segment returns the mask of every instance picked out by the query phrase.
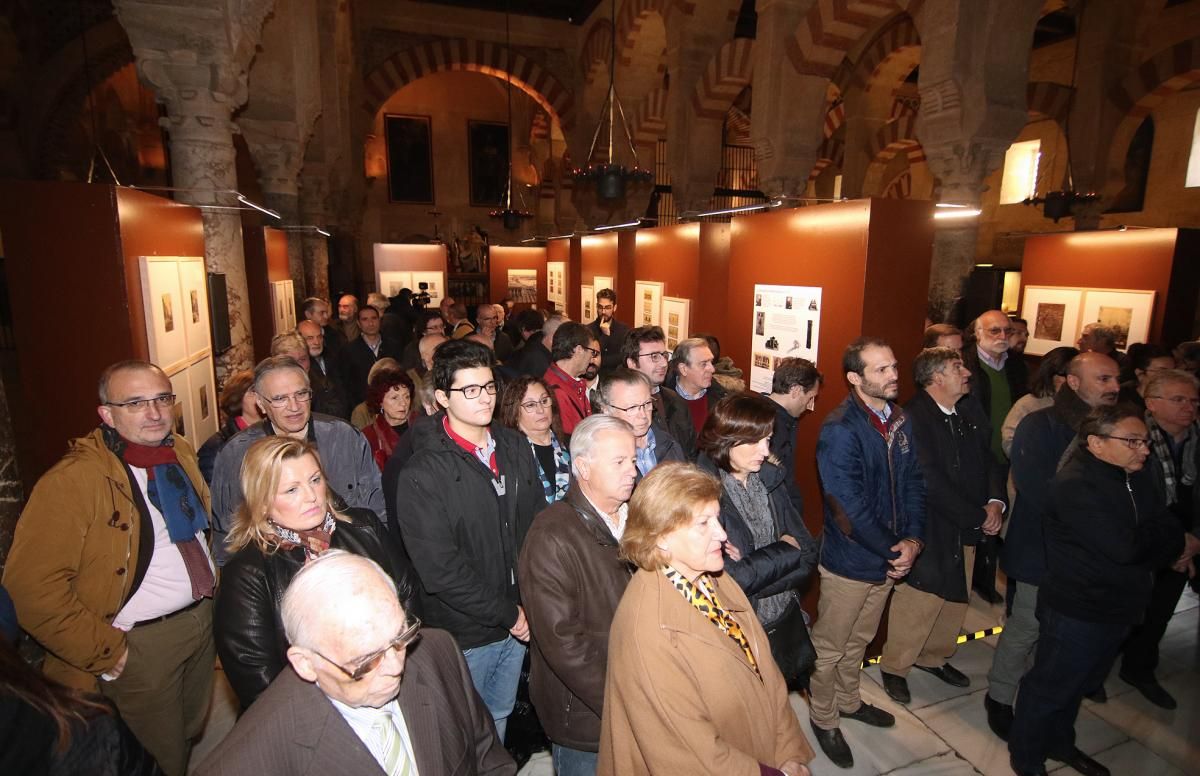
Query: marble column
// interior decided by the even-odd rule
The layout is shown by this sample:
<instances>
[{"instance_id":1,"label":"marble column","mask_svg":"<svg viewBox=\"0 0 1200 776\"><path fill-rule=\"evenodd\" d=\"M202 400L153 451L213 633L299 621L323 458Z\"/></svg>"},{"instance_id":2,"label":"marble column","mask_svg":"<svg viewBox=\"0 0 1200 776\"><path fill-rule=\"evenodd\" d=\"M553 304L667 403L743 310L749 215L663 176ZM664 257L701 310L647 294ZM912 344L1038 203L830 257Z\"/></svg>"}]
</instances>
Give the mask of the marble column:
<instances>
[{"instance_id":1,"label":"marble column","mask_svg":"<svg viewBox=\"0 0 1200 776\"><path fill-rule=\"evenodd\" d=\"M256 161L266 206L280 214L281 220L267 226L299 226L304 223L300 215L299 170L301 162L300 144L294 141L276 140L269 142L254 141L250 143L251 152ZM287 237L289 272L294 285L294 294L297 301L307 297L301 233L288 230Z\"/></svg>"},{"instance_id":2,"label":"marble column","mask_svg":"<svg viewBox=\"0 0 1200 776\"><path fill-rule=\"evenodd\" d=\"M928 315L933 322L948 321L954 313L956 301L964 295L966 283L976 261L979 232L978 217L940 219L936 222L930 278L929 306ZM1005 147L999 144L972 144L965 148L957 145L926 147L927 160L933 173L942 182L938 202L958 206L963 210L979 209L985 178L1003 159Z\"/></svg>"},{"instance_id":3,"label":"marble column","mask_svg":"<svg viewBox=\"0 0 1200 776\"><path fill-rule=\"evenodd\" d=\"M307 295L329 299L329 252L328 237L311 229L300 233L303 270ZM301 179L299 203L303 223L330 231L326 204L327 190L326 180L317 171L308 169L319 165L310 164L306 166L306 173Z\"/></svg>"}]
</instances>

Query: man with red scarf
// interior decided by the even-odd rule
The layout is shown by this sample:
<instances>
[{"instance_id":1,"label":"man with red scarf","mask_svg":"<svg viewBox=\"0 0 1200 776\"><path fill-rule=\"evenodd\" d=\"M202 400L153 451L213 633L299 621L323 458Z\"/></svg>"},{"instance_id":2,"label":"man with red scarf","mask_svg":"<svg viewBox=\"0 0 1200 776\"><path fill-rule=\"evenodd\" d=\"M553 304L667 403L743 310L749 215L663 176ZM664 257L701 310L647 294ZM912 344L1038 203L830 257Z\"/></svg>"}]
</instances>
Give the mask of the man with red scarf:
<instances>
[{"instance_id":1,"label":"man with red scarf","mask_svg":"<svg viewBox=\"0 0 1200 776\"><path fill-rule=\"evenodd\" d=\"M3 581L16 603L20 623L47 651L45 675L74 688L105 694L168 776L185 776L192 742L201 734L214 678L214 646L211 632L214 573L206 542L209 519L209 493L191 445L173 435L175 397L168 377L155 365L140 361L123 361L107 368L99 380L99 429L72 441L68 454L37 483L17 526Z\"/></svg>"}]
</instances>

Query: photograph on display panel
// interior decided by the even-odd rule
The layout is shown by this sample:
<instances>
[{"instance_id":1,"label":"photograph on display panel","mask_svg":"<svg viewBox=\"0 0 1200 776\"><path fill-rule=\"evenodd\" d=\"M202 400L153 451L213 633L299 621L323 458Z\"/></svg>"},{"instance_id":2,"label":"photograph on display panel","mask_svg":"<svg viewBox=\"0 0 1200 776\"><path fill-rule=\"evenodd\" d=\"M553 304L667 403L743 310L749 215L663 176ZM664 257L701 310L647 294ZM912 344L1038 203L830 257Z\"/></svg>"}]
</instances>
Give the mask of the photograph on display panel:
<instances>
[{"instance_id":1,"label":"photograph on display panel","mask_svg":"<svg viewBox=\"0 0 1200 776\"><path fill-rule=\"evenodd\" d=\"M389 201L428 204L434 204L434 179L430 116L384 115L387 160Z\"/></svg>"},{"instance_id":2,"label":"photograph on display panel","mask_svg":"<svg viewBox=\"0 0 1200 776\"><path fill-rule=\"evenodd\" d=\"M756 285L753 292L752 349L753 353L750 374L749 389L756 392L770 392L775 368L782 359L798 357L807 359L815 364L817 360L822 289L818 287Z\"/></svg>"},{"instance_id":3,"label":"photograph on display panel","mask_svg":"<svg viewBox=\"0 0 1200 776\"><path fill-rule=\"evenodd\" d=\"M149 360L165 369L171 369L189 357L185 323L190 319L187 311L191 305L184 305L180 275L180 257L144 257L139 258Z\"/></svg>"},{"instance_id":4,"label":"photograph on display panel","mask_svg":"<svg viewBox=\"0 0 1200 776\"><path fill-rule=\"evenodd\" d=\"M1097 323L1112 328L1117 336L1117 350L1125 350L1129 344L1148 342L1156 295L1154 291L1135 290L1085 289L1080 328L1090 323Z\"/></svg>"},{"instance_id":5,"label":"photograph on display panel","mask_svg":"<svg viewBox=\"0 0 1200 776\"><path fill-rule=\"evenodd\" d=\"M413 284L411 272L397 271L380 271L378 274L378 283L379 291L390 298L398 295L401 289L408 288L415 293L416 291Z\"/></svg>"},{"instance_id":6,"label":"photograph on display panel","mask_svg":"<svg viewBox=\"0 0 1200 776\"><path fill-rule=\"evenodd\" d=\"M680 340L688 338L690 330L690 300L681 298L665 297L662 300L662 325L666 338L667 349L673 350Z\"/></svg>"},{"instance_id":7,"label":"photograph on display panel","mask_svg":"<svg viewBox=\"0 0 1200 776\"><path fill-rule=\"evenodd\" d=\"M533 269L508 269L507 274L507 294L516 304L537 304L537 271Z\"/></svg>"},{"instance_id":8,"label":"photograph on display panel","mask_svg":"<svg viewBox=\"0 0 1200 776\"><path fill-rule=\"evenodd\" d=\"M1043 355L1056 347L1076 345L1083 292L1075 288L1040 286L1026 286L1021 307L1022 317L1029 321L1031 329L1025 352L1029 355Z\"/></svg>"},{"instance_id":9,"label":"photograph on display panel","mask_svg":"<svg viewBox=\"0 0 1200 776\"><path fill-rule=\"evenodd\" d=\"M664 284L660 282L637 280L635 284L635 311L634 315L637 326L660 325L661 317L661 306Z\"/></svg>"},{"instance_id":10,"label":"photograph on display panel","mask_svg":"<svg viewBox=\"0 0 1200 776\"><path fill-rule=\"evenodd\" d=\"M593 287L589 285L581 285L581 322L585 324L591 323L595 316L595 299Z\"/></svg>"}]
</instances>

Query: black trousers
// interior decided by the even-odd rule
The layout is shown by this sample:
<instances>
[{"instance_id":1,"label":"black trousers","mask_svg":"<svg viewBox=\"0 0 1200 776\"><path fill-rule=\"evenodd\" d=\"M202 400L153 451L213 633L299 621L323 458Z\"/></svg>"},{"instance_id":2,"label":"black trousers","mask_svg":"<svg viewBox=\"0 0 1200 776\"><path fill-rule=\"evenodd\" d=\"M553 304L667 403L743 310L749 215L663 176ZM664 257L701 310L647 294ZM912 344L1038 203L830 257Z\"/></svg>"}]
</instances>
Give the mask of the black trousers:
<instances>
[{"instance_id":1,"label":"black trousers","mask_svg":"<svg viewBox=\"0 0 1200 776\"><path fill-rule=\"evenodd\" d=\"M1155 680L1154 673L1159 661L1159 644L1172 617L1176 606L1188 579L1187 575L1175 571L1168 567L1161 569L1156 573L1155 582L1143 622L1134 628L1123 648L1122 672L1132 679L1146 682Z\"/></svg>"}]
</instances>

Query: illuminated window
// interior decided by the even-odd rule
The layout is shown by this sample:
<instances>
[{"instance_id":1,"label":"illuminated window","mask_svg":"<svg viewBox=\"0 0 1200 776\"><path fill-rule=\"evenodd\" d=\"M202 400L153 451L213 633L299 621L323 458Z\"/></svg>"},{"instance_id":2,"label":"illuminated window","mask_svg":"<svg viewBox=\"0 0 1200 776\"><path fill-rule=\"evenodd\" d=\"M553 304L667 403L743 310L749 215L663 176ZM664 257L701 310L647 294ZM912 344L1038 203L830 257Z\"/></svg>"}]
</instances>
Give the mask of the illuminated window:
<instances>
[{"instance_id":1,"label":"illuminated window","mask_svg":"<svg viewBox=\"0 0 1200 776\"><path fill-rule=\"evenodd\" d=\"M1000 195L1000 204L1014 204L1036 195L1038 171L1040 156L1040 140L1031 140L1012 144L1006 153Z\"/></svg>"},{"instance_id":2,"label":"illuminated window","mask_svg":"<svg viewBox=\"0 0 1200 776\"><path fill-rule=\"evenodd\" d=\"M1194 126L1193 135L1188 165L1186 174L1185 187L1196 187L1200 186L1200 112L1198 112L1196 122Z\"/></svg>"}]
</instances>

